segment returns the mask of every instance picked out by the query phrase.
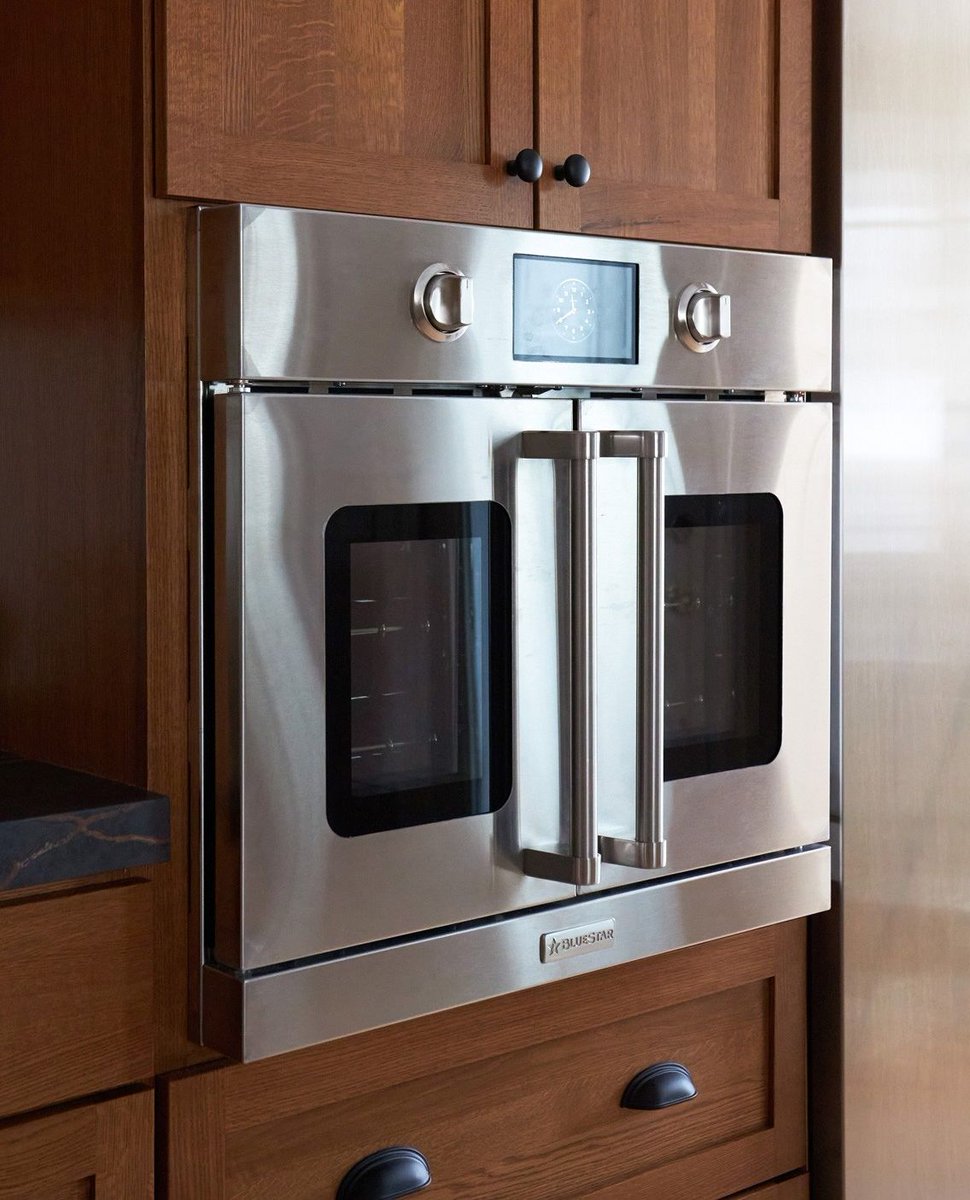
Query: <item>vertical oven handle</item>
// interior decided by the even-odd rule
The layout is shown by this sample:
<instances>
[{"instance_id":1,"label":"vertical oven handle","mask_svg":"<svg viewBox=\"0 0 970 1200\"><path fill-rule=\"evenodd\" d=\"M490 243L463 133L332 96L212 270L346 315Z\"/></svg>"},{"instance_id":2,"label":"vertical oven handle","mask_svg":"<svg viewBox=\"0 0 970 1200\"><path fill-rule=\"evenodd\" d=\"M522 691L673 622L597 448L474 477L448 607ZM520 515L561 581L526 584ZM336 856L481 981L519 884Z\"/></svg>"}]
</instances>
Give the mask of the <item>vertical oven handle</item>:
<instances>
[{"instance_id":1,"label":"vertical oven handle","mask_svg":"<svg viewBox=\"0 0 970 1200\"><path fill-rule=\"evenodd\" d=\"M600 433L573 431L524 431L520 439L521 458L563 460L569 463L570 488L569 511L570 547L570 761L571 829L569 851L524 849L523 870L526 875L583 886L599 883L600 857L597 851L595 685L595 569L596 483L595 464L600 452Z\"/></svg>"},{"instance_id":2,"label":"vertical oven handle","mask_svg":"<svg viewBox=\"0 0 970 1200\"><path fill-rule=\"evenodd\" d=\"M636 778L636 830L634 839L600 836L598 845L604 862L641 869L661 869L666 863L663 775L664 725L663 665L664 661L664 552L665 546L664 483L665 435L662 431L602 432L600 453L604 457L635 457L638 461L637 707Z\"/></svg>"}]
</instances>

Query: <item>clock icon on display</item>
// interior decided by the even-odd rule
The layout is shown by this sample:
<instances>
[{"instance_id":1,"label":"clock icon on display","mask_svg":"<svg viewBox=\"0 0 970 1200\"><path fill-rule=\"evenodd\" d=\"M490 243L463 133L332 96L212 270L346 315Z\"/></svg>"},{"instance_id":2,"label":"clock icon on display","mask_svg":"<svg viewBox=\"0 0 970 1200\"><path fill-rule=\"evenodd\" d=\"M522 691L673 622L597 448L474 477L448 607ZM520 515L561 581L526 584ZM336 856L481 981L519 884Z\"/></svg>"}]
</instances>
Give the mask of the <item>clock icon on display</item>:
<instances>
[{"instance_id":1,"label":"clock icon on display","mask_svg":"<svg viewBox=\"0 0 970 1200\"><path fill-rule=\"evenodd\" d=\"M574 277L563 280L556 289L553 299L553 322L555 330L563 340L574 343L578 343L588 338L595 328L597 317L594 294L588 285L580 279Z\"/></svg>"}]
</instances>

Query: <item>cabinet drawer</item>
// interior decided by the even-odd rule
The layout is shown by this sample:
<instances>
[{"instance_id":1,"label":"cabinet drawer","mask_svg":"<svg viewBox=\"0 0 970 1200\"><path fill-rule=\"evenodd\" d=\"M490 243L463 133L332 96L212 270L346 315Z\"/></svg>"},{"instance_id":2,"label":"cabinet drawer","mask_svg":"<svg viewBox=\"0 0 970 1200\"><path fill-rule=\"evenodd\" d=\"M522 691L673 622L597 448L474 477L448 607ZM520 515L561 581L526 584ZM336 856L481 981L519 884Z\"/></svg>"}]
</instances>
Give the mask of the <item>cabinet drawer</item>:
<instances>
[{"instance_id":1,"label":"cabinet drawer","mask_svg":"<svg viewBox=\"0 0 970 1200\"><path fill-rule=\"evenodd\" d=\"M12 1122L0 1128L0 1200L92 1200L150 1200L152 1192L153 1094L148 1090L94 1104L79 1106L41 1118Z\"/></svg>"},{"instance_id":2,"label":"cabinet drawer","mask_svg":"<svg viewBox=\"0 0 970 1200\"><path fill-rule=\"evenodd\" d=\"M150 884L136 879L109 886L62 893L38 899L12 900L0 904L0 1057L0 1117L130 1083L152 1075L152 916Z\"/></svg>"},{"instance_id":3,"label":"cabinet drawer","mask_svg":"<svg viewBox=\"0 0 970 1200\"><path fill-rule=\"evenodd\" d=\"M428 1197L473 1200L565 1199L604 1200L715 1200L805 1166L804 1044L804 922L796 922L651 959L275 1059L171 1079L164 1084L169 1116L167 1155L171 1200L203 1195L229 1200L276 1196L304 1200L333 1196L343 1175L356 1161L385 1146L412 1145L426 1155L433 1175ZM622 1108L619 1102L630 1079L649 1065L672 1061L687 1066L698 1092L694 1098L654 1112Z\"/></svg>"}]
</instances>

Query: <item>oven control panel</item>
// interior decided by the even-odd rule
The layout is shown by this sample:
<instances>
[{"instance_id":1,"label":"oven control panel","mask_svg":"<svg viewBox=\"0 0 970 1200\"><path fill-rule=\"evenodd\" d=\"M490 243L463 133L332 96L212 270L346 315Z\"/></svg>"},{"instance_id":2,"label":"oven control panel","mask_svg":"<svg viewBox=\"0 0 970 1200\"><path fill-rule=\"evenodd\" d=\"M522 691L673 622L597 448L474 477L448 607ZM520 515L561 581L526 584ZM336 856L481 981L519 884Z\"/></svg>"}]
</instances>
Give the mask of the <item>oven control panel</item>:
<instances>
[{"instance_id":1,"label":"oven control panel","mask_svg":"<svg viewBox=\"0 0 970 1200\"><path fill-rule=\"evenodd\" d=\"M333 381L371 385L551 388L783 391L824 393L832 390L832 262L819 258L557 233L252 206L219 206L198 211L198 246L200 371L202 380Z\"/></svg>"}]
</instances>

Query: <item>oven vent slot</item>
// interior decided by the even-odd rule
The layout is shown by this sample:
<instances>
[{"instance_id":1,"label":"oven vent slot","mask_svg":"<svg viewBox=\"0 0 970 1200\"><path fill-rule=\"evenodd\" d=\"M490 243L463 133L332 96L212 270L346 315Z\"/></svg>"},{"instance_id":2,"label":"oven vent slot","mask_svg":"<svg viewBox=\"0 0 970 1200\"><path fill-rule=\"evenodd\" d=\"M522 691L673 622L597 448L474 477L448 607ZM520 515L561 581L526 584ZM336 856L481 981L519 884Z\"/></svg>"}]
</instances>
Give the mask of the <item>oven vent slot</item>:
<instances>
[{"instance_id":1,"label":"oven vent slot","mask_svg":"<svg viewBox=\"0 0 970 1200\"><path fill-rule=\"evenodd\" d=\"M476 389L468 387L414 387L407 390L411 396L435 397L476 397Z\"/></svg>"},{"instance_id":2,"label":"oven vent slot","mask_svg":"<svg viewBox=\"0 0 970 1200\"><path fill-rule=\"evenodd\" d=\"M345 395L349 394L360 395L394 395L396 390L392 387L387 386L336 384L326 387L326 394L333 395Z\"/></svg>"}]
</instances>

